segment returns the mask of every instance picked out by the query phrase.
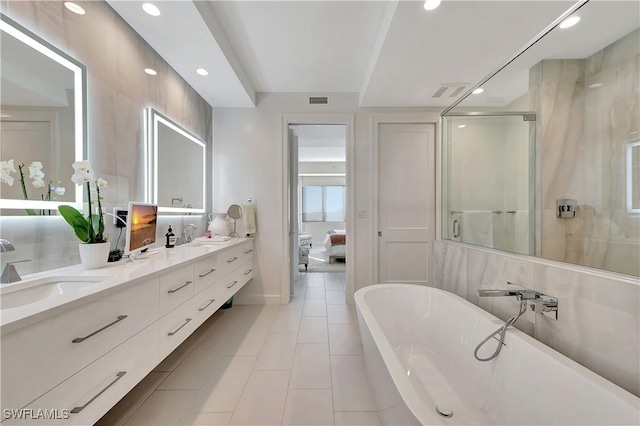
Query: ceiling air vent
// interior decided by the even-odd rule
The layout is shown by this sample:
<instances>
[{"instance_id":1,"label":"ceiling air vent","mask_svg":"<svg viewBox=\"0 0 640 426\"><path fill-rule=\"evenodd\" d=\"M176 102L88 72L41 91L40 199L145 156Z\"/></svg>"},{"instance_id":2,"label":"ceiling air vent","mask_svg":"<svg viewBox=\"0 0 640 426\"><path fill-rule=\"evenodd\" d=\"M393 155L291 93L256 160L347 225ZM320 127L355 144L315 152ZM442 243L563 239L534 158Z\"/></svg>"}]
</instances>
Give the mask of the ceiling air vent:
<instances>
[{"instance_id":1,"label":"ceiling air vent","mask_svg":"<svg viewBox=\"0 0 640 426\"><path fill-rule=\"evenodd\" d=\"M310 97L309 100L309 104L314 105L324 105L328 104L328 97Z\"/></svg>"},{"instance_id":2,"label":"ceiling air vent","mask_svg":"<svg viewBox=\"0 0 640 426\"><path fill-rule=\"evenodd\" d=\"M433 98L456 98L463 93L470 87L470 83L444 83L439 86L433 94Z\"/></svg>"}]
</instances>

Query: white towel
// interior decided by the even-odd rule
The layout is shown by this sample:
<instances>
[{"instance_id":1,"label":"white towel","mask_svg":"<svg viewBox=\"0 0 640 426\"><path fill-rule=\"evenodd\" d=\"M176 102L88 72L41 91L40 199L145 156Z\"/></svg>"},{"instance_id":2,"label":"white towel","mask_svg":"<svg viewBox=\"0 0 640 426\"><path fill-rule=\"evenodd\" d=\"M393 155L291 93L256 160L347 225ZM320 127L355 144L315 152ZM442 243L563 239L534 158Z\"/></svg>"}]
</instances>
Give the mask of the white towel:
<instances>
[{"instance_id":1,"label":"white towel","mask_svg":"<svg viewBox=\"0 0 640 426\"><path fill-rule=\"evenodd\" d=\"M255 207L252 205L242 205L243 231L243 235L255 234L257 231L256 226Z\"/></svg>"},{"instance_id":2,"label":"white towel","mask_svg":"<svg viewBox=\"0 0 640 426\"><path fill-rule=\"evenodd\" d=\"M466 243L484 246L485 247L493 247L493 213L490 211L464 211L462 215L462 241Z\"/></svg>"},{"instance_id":3,"label":"white towel","mask_svg":"<svg viewBox=\"0 0 640 426\"><path fill-rule=\"evenodd\" d=\"M518 210L515 214L514 247L514 251L518 253L525 254L532 254L529 251L529 210Z\"/></svg>"}]
</instances>

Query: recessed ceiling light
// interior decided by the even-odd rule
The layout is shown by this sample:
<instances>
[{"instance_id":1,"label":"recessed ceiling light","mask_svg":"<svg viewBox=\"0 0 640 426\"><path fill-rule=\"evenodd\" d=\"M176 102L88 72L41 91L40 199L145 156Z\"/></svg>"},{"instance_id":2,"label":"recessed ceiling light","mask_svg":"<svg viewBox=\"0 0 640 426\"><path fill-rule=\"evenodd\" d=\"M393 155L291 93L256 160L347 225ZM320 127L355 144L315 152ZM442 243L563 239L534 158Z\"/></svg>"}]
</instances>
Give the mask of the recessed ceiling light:
<instances>
[{"instance_id":1,"label":"recessed ceiling light","mask_svg":"<svg viewBox=\"0 0 640 426\"><path fill-rule=\"evenodd\" d=\"M441 3L441 0L426 0L424 4L424 9L429 11L432 10L436 9Z\"/></svg>"},{"instance_id":2,"label":"recessed ceiling light","mask_svg":"<svg viewBox=\"0 0 640 426\"><path fill-rule=\"evenodd\" d=\"M458 125L458 128L464 128L467 126L464 124L460 124L462 125Z\"/></svg>"},{"instance_id":3,"label":"recessed ceiling light","mask_svg":"<svg viewBox=\"0 0 640 426\"><path fill-rule=\"evenodd\" d=\"M159 16L161 13L159 9L154 4L150 3L144 3L142 6L143 10L148 14L155 17L155 16Z\"/></svg>"},{"instance_id":4,"label":"recessed ceiling light","mask_svg":"<svg viewBox=\"0 0 640 426\"><path fill-rule=\"evenodd\" d=\"M561 29L565 29L573 26L579 22L581 18L578 16L571 16L562 21L559 26Z\"/></svg>"},{"instance_id":5,"label":"recessed ceiling light","mask_svg":"<svg viewBox=\"0 0 640 426\"><path fill-rule=\"evenodd\" d=\"M476 89L471 93L475 95L480 94L484 92L484 89L482 88L478 88Z\"/></svg>"},{"instance_id":6,"label":"recessed ceiling light","mask_svg":"<svg viewBox=\"0 0 640 426\"><path fill-rule=\"evenodd\" d=\"M150 68L145 68L144 71L146 73L153 76L157 75L157 72L154 70Z\"/></svg>"},{"instance_id":7,"label":"recessed ceiling light","mask_svg":"<svg viewBox=\"0 0 640 426\"><path fill-rule=\"evenodd\" d=\"M72 12L80 15L84 15L86 13L84 9L80 6L75 3L67 1L64 4L65 7Z\"/></svg>"},{"instance_id":8,"label":"recessed ceiling light","mask_svg":"<svg viewBox=\"0 0 640 426\"><path fill-rule=\"evenodd\" d=\"M207 76L209 74L207 70L202 68L200 68L196 70L197 74L201 75L202 76Z\"/></svg>"},{"instance_id":9,"label":"recessed ceiling light","mask_svg":"<svg viewBox=\"0 0 640 426\"><path fill-rule=\"evenodd\" d=\"M597 88L603 86L603 84L601 83L594 83L590 85L589 88Z\"/></svg>"}]
</instances>

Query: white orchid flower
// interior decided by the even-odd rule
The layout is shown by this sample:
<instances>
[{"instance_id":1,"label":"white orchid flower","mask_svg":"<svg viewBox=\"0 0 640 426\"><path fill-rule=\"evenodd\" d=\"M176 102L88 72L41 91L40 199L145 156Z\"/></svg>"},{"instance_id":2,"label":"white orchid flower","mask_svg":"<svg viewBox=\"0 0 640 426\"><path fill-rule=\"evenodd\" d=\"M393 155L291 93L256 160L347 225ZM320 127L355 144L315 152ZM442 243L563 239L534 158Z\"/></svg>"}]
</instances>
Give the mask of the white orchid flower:
<instances>
[{"instance_id":1,"label":"white orchid flower","mask_svg":"<svg viewBox=\"0 0 640 426\"><path fill-rule=\"evenodd\" d=\"M40 186L36 186L36 182L35 181L39 181L43 179L45 175L42 171L42 163L38 161L34 161L28 166L29 172L29 177L30 179L34 179L34 185L36 187L41 187L45 185Z\"/></svg>"},{"instance_id":2,"label":"white orchid flower","mask_svg":"<svg viewBox=\"0 0 640 426\"><path fill-rule=\"evenodd\" d=\"M88 182L93 182L94 178L93 174L86 171L75 171L77 172L72 175L71 180L77 185L82 185Z\"/></svg>"},{"instance_id":3,"label":"white orchid flower","mask_svg":"<svg viewBox=\"0 0 640 426\"><path fill-rule=\"evenodd\" d=\"M65 187L57 186L54 188L53 188L55 193L60 196L61 196L65 195L66 189Z\"/></svg>"},{"instance_id":4,"label":"white orchid flower","mask_svg":"<svg viewBox=\"0 0 640 426\"><path fill-rule=\"evenodd\" d=\"M95 178L92 167L88 161L81 161L71 164L75 172L70 179L77 185L82 185L88 182L94 182Z\"/></svg>"},{"instance_id":5,"label":"white orchid flower","mask_svg":"<svg viewBox=\"0 0 640 426\"><path fill-rule=\"evenodd\" d=\"M107 181L102 178L98 178L96 181L96 183L97 187L102 188L108 187L107 186Z\"/></svg>"},{"instance_id":6,"label":"white orchid flower","mask_svg":"<svg viewBox=\"0 0 640 426\"><path fill-rule=\"evenodd\" d=\"M93 169L91 165L88 161L79 161L72 164L73 169L77 172L85 172L92 173L91 170L94 170Z\"/></svg>"},{"instance_id":7,"label":"white orchid flower","mask_svg":"<svg viewBox=\"0 0 640 426\"><path fill-rule=\"evenodd\" d=\"M16 171L14 167L14 160L13 159L6 161L0 161L0 182L8 184L10 186L12 186L14 182L14 178L10 175L13 171L14 174Z\"/></svg>"},{"instance_id":8,"label":"white orchid flower","mask_svg":"<svg viewBox=\"0 0 640 426\"><path fill-rule=\"evenodd\" d=\"M43 188L45 185L45 181L39 178L35 178L32 183L33 187L38 188Z\"/></svg>"}]
</instances>

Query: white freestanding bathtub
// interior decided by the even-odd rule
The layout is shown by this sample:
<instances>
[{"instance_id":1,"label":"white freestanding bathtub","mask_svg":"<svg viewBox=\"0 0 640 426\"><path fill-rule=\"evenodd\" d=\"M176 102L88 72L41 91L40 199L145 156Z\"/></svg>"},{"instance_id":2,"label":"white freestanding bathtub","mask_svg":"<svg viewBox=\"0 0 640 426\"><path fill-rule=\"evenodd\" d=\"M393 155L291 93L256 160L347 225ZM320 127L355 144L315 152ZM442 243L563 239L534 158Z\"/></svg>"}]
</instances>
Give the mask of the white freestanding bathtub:
<instances>
[{"instance_id":1,"label":"white freestanding bathtub","mask_svg":"<svg viewBox=\"0 0 640 426\"><path fill-rule=\"evenodd\" d=\"M640 421L640 399L513 327L508 330L502 352L491 362L479 362L472 355L477 344L501 325L502 321L454 294L429 287L401 284L382 284L366 287L356 292L355 297L368 374L378 409L385 424L404 425L461 425L478 424L501 425L638 425ZM478 354L485 357L495 350L497 340L491 340Z\"/></svg>"}]
</instances>

